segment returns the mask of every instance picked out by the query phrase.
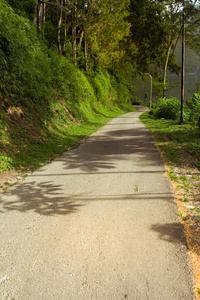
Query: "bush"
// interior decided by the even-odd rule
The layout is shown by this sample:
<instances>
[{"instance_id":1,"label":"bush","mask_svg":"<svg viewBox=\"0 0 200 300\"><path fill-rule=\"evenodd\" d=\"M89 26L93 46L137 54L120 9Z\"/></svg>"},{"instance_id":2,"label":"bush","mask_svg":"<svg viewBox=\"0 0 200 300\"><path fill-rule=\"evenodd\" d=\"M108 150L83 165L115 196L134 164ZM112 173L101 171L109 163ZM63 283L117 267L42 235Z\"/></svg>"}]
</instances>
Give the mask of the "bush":
<instances>
[{"instance_id":1,"label":"bush","mask_svg":"<svg viewBox=\"0 0 200 300\"><path fill-rule=\"evenodd\" d=\"M153 110L153 114L156 118L160 119L161 118L168 119L172 119L174 120L180 117L180 113L181 101L176 98L172 97L169 99L161 99L159 104L158 107Z\"/></svg>"},{"instance_id":2,"label":"bush","mask_svg":"<svg viewBox=\"0 0 200 300\"><path fill-rule=\"evenodd\" d=\"M160 118L175 120L180 118L181 112L181 101L174 97L172 97L168 99L163 99L163 98L158 101L160 101L158 106L150 111L150 115L158 119L162 119ZM189 109L185 103L183 106L183 120L185 121L189 121L190 117L190 113Z\"/></svg>"},{"instance_id":3,"label":"bush","mask_svg":"<svg viewBox=\"0 0 200 300\"><path fill-rule=\"evenodd\" d=\"M199 120L200 114L200 94L196 93L194 93L193 97L187 99L186 104L188 108L189 112L189 117L191 121L197 122Z\"/></svg>"}]
</instances>

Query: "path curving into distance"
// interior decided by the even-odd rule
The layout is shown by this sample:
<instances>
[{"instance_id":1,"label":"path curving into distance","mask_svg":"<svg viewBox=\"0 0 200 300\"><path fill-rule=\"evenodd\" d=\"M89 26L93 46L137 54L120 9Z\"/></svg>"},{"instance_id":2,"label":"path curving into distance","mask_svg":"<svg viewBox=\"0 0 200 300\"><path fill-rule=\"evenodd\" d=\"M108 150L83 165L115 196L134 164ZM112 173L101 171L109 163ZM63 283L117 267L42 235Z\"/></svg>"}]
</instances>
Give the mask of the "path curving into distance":
<instances>
[{"instance_id":1,"label":"path curving into distance","mask_svg":"<svg viewBox=\"0 0 200 300\"><path fill-rule=\"evenodd\" d=\"M68 151L48 165L33 173L22 182L0 196L0 299L31 300L136 300L157 300L193 300L193 278L182 226L179 220L177 208L170 183L165 174L165 167L151 135L139 120L139 115L147 109L140 106L137 112L131 112L113 119L75 149Z\"/></svg>"}]
</instances>

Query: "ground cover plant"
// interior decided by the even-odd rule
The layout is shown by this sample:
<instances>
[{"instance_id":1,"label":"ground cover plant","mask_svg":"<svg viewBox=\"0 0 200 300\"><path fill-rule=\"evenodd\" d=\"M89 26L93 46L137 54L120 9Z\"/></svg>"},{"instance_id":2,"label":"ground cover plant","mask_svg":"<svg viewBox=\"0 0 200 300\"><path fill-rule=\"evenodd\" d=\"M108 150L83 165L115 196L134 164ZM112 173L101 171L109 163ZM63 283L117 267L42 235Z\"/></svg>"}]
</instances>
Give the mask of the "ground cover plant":
<instances>
[{"instance_id":1,"label":"ground cover plant","mask_svg":"<svg viewBox=\"0 0 200 300\"><path fill-rule=\"evenodd\" d=\"M197 124L191 123L186 123L180 126L178 120L155 119L147 113L140 118L145 124L150 131L152 131L158 142L159 147L163 153L167 163L174 164L181 163L180 157L182 152L186 151L195 157L196 160L195 165L200 169L200 140L198 134L198 128Z\"/></svg>"},{"instance_id":2,"label":"ground cover plant","mask_svg":"<svg viewBox=\"0 0 200 300\"><path fill-rule=\"evenodd\" d=\"M32 109L31 116L27 110L24 110L21 106L15 107L8 106L6 110L1 109L2 123L0 130L1 137L0 150L0 156L1 160L0 167L0 172L15 169L33 169L37 168L43 164L48 160L51 160L62 153L75 145L85 138L89 136L112 118L129 110L128 108L121 109L116 105L112 105L105 107L99 104L96 105L95 109L88 106L81 105L73 110L72 106L68 109L62 100L56 104L52 104L50 117L42 120L38 114L37 110ZM76 118L73 114L74 110L76 115L82 115L82 119ZM29 117L33 118L30 123ZM86 111L85 115L83 111Z\"/></svg>"},{"instance_id":3,"label":"ground cover plant","mask_svg":"<svg viewBox=\"0 0 200 300\"><path fill-rule=\"evenodd\" d=\"M197 94L192 98L187 100L186 104L184 104L183 117L184 123L180 125L180 114L181 102L177 98L163 99L159 100L159 105L146 114L141 117L144 122L149 129L154 132L154 134L159 141L159 146L161 150L164 150L164 155L168 163L176 163L180 162L180 156L183 151L186 151L195 157L196 161L196 166L200 169L200 149L199 126L198 121L200 112L197 99Z\"/></svg>"}]
</instances>

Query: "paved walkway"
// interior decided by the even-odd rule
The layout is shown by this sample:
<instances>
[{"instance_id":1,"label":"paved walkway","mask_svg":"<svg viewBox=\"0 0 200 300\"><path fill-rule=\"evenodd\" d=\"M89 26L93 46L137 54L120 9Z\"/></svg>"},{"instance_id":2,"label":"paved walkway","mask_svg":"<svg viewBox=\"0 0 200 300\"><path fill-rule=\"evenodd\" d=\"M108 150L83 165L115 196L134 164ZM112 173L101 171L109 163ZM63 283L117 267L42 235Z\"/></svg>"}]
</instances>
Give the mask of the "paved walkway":
<instances>
[{"instance_id":1,"label":"paved walkway","mask_svg":"<svg viewBox=\"0 0 200 300\"><path fill-rule=\"evenodd\" d=\"M31 300L111 300L134 299L189 300L193 299L193 276L191 270L184 236L170 184L166 176L163 162L152 138L138 118L145 108L140 107L137 112L132 112L115 118L75 149L68 151L48 165L35 172L20 184L13 187L1 196L0 209L0 299Z\"/></svg>"}]
</instances>

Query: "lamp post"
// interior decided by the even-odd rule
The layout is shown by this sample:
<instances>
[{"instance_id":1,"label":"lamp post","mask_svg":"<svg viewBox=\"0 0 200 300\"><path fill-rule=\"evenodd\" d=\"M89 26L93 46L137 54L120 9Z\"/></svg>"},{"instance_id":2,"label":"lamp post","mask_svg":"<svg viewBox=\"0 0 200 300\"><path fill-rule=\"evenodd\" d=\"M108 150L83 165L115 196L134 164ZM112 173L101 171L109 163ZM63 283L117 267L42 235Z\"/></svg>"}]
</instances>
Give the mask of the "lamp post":
<instances>
[{"instance_id":1,"label":"lamp post","mask_svg":"<svg viewBox=\"0 0 200 300\"><path fill-rule=\"evenodd\" d=\"M148 73L144 73L144 74L149 76L151 80L150 89L150 108L151 110L152 102L152 76Z\"/></svg>"}]
</instances>

